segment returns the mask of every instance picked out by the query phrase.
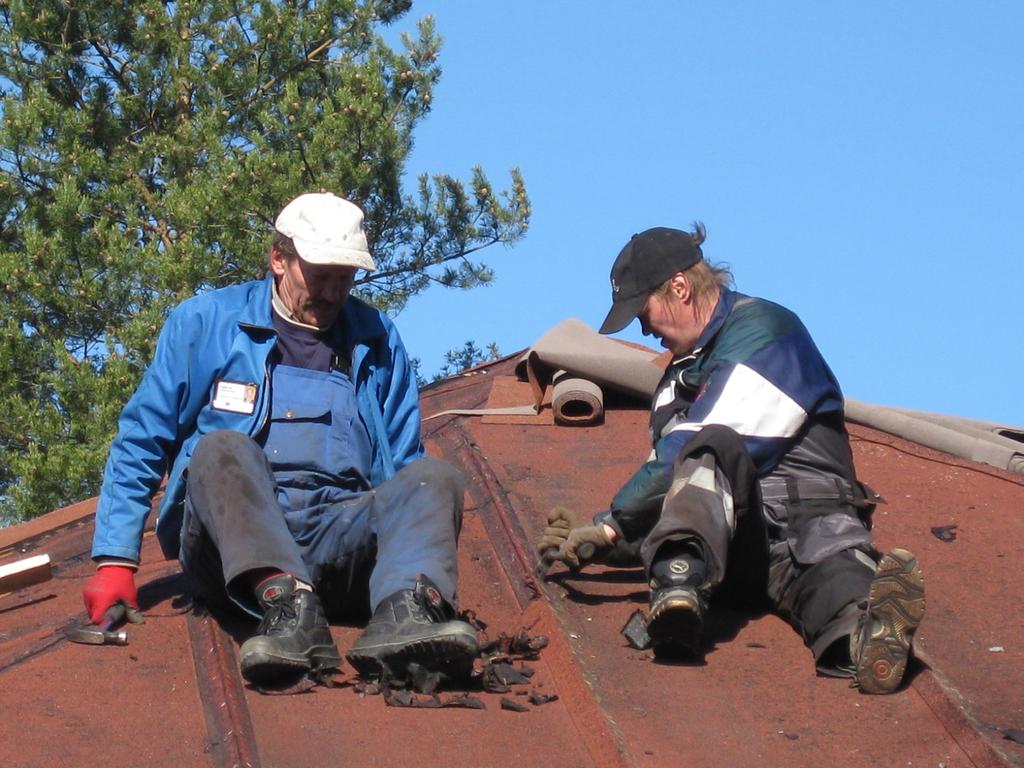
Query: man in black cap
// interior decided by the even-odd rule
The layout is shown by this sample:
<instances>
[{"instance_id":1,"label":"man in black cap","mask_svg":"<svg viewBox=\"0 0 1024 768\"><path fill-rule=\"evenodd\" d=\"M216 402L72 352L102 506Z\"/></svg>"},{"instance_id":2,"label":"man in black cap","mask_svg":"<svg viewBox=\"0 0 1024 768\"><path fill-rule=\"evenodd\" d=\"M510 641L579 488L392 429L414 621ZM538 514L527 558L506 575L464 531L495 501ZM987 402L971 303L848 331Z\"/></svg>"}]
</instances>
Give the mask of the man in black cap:
<instances>
[{"instance_id":1,"label":"man in black cap","mask_svg":"<svg viewBox=\"0 0 1024 768\"><path fill-rule=\"evenodd\" d=\"M674 355L655 393L650 422L653 453L591 525L584 525L574 513L558 508L552 512L538 551L558 550L558 558L572 568L638 551L651 585L648 632L658 657L699 655L708 599L721 592L748 600L767 598L772 608L800 631L822 674L851 676L863 692L886 693L896 690L905 672L913 635L924 613L923 577L914 555L900 548L883 555L873 545L869 527L877 496L856 479L843 412L843 399L838 383L798 317L779 305L731 291L732 274L705 261L701 248L706 230L698 223L691 232L659 227L634 235L617 257L611 272L613 306L599 331L614 334L639 317L644 334L656 336Z\"/></svg>"}]
</instances>

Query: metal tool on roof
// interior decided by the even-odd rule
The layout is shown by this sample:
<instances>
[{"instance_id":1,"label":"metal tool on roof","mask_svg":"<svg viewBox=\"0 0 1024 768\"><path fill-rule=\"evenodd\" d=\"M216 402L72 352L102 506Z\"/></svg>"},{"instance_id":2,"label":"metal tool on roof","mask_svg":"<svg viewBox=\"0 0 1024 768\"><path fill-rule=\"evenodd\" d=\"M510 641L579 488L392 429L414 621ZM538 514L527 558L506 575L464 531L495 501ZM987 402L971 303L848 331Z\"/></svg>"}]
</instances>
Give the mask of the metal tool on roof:
<instances>
[{"instance_id":1,"label":"metal tool on roof","mask_svg":"<svg viewBox=\"0 0 1024 768\"><path fill-rule=\"evenodd\" d=\"M536 575L541 578L545 577L549 569L558 559L558 549L552 548L545 551L541 557L535 570ZM579 546L577 553L582 563L589 560L594 556L596 550L595 544L589 542L585 542Z\"/></svg>"},{"instance_id":2,"label":"metal tool on roof","mask_svg":"<svg viewBox=\"0 0 1024 768\"><path fill-rule=\"evenodd\" d=\"M98 645L128 645L127 631L114 629L120 622L126 619L132 623L143 623L144 619L138 611L120 602L108 608L99 624L84 626L70 626L65 631L65 635L69 641L83 644Z\"/></svg>"},{"instance_id":3,"label":"metal tool on roof","mask_svg":"<svg viewBox=\"0 0 1024 768\"><path fill-rule=\"evenodd\" d=\"M540 558L535 569L535 575L539 578L544 578L553 563L555 562L558 549L551 548L545 551Z\"/></svg>"},{"instance_id":4,"label":"metal tool on roof","mask_svg":"<svg viewBox=\"0 0 1024 768\"><path fill-rule=\"evenodd\" d=\"M65 632L65 636L73 642L84 644L101 645L128 645L128 638L126 630L113 631L108 627L106 620L99 625L83 627L69 627Z\"/></svg>"}]
</instances>

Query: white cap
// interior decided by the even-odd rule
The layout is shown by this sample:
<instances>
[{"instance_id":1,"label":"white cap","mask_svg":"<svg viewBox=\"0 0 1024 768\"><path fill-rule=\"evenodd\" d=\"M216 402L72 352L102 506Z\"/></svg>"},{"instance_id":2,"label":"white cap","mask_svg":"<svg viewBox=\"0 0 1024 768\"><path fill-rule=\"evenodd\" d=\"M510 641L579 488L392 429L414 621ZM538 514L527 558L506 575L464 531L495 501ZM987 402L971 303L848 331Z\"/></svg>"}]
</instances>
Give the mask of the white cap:
<instances>
[{"instance_id":1,"label":"white cap","mask_svg":"<svg viewBox=\"0 0 1024 768\"><path fill-rule=\"evenodd\" d=\"M311 264L352 266L368 270L375 270L375 264L369 252L363 225L364 215L360 208L353 203L329 193L307 193L296 198L281 211L275 223L275 230L291 239L301 259Z\"/></svg>"}]
</instances>

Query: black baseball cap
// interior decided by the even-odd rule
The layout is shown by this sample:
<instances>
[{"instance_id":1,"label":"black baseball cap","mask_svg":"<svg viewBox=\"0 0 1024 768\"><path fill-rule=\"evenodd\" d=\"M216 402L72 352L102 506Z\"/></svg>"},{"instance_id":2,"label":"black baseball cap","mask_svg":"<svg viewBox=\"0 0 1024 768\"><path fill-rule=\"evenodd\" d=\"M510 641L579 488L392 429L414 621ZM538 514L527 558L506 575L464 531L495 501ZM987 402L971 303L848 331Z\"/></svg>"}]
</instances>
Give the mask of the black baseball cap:
<instances>
[{"instance_id":1,"label":"black baseball cap","mask_svg":"<svg viewBox=\"0 0 1024 768\"><path fill-rule=\"evenodd\" d=\"M655 227L634 235L621 251L615 261L611 270L612 306L599 332L603 334L617 333L631 323L643 309L650 294L672 276L693 266L703 258L702 252L693 234L673 228Z\"/></svg>"}]
</instances>

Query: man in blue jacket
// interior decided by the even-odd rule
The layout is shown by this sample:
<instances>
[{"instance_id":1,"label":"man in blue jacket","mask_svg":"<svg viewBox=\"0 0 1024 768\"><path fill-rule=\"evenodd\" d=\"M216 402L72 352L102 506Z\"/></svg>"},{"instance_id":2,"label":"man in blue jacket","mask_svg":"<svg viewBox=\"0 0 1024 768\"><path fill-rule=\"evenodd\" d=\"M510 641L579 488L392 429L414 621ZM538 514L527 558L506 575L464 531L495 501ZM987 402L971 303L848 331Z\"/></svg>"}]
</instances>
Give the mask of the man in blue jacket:
<instances>
[{"instance_id":1,"label":"man in blue jacket","mask_svg":"<svg viewBox=\"0 0 1024 768\"><path fill-rule=\"evenodd\" d=\"M168 478L155 529L166 557L178 558L196 593L210 603L236 607L262 620L240 650L241 673L250 681L268 682L293 673L337 667L341 661L324 613L370 602L371 621L347 656L359 671L403 675L411 664L457 676L468 671L478 648L474 630L455 616L457 576L456 546L461 520L464 481L451 465L423 455L415 375L395 327L382 313L349 295L357 270L374 270L359 207L330 193L301 194L284 208L276 220L266 279L204 293L184 302L171 313L161 333L154 359L122 414L108 460L96 515L93 556L98 568L82 591L91 619L98 623L113 606L137 607L135 580L145 519L165 472Z\"/></svg>"},{"instance_id":2,"label":"man in blue jacket","mask_svg":"<svg viewBox=\"0 0 1024 768\"><path fill-rule=\"evenodd\" d=\"M706 263L701 248L706 233L699 223L693 232L658 227L635 235L620 252L611 272L613 305L600 331L614 334L639 317L644 335L655 335L674 355L655 393L650 424L653 453L590 526L583 524L574 513L556 507L537 549L577 569L589 559L608 560L638 552L651 584L647 632L659 657L699 654L708 598L723 591L739 597L763 598L801 633L821 673L852 676L865 693L888 693L898 688L906 667L912 637L924 611L923 579L915 557L901 548L883 555L874 548L869 528L876 495L856 479L839 386L800 320L784 307L731 291L729 271Z\"/></svg>"}]
</instances>

